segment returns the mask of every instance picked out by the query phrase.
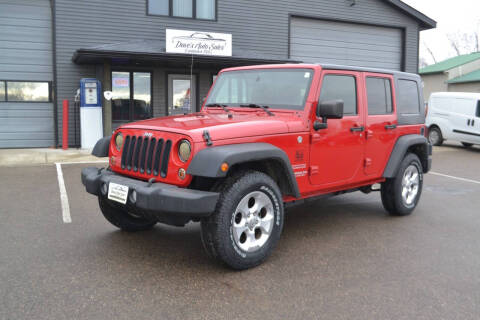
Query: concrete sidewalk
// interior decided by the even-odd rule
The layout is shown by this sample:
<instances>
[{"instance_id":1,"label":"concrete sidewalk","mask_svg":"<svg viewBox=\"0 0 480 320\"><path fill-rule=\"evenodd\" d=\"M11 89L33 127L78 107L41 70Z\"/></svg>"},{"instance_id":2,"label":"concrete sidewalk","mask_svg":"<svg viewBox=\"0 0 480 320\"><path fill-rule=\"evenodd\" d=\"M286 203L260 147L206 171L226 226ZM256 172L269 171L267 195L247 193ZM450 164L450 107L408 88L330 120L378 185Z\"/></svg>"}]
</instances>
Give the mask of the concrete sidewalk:
<instances>
[{"instance_id":1,"label":"concrete sidewalk","mask_svg":"<svg viewBox=\"0 0 480 320\"><path fill-rule=\"evenodd\" d=\"M78 149L72 148L67 150L48 148L42 148L40 149L0 149L0 166L12 166L40 164L46 164L58 162L77 162L79 161L84 162L104 160L107 161L107 158L98 158L91 155L91 150L83 149Z\"/></svg>"}]
</instances>

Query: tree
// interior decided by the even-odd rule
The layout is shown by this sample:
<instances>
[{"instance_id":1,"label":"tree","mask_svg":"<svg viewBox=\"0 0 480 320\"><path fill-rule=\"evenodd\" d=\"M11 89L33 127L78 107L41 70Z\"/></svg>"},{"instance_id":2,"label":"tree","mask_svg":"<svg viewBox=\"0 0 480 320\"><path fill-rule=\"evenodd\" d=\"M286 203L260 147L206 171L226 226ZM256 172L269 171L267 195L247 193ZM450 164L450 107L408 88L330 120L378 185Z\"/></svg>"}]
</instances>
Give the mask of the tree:
<instances>
[{"instance_id":1,"label":"tree","mask_svg":"<svg viewBox=\"0 0 480 320\"><path fill-rule=\"evenodd\" d=\"M461 32L451 33L447 34L447 38L452 48L453 48L457 55L468 54L474 52L480 52L480 19L476 23L476 27L472 28L472 31L466 32Z\"/></svg>"}]
</instances>

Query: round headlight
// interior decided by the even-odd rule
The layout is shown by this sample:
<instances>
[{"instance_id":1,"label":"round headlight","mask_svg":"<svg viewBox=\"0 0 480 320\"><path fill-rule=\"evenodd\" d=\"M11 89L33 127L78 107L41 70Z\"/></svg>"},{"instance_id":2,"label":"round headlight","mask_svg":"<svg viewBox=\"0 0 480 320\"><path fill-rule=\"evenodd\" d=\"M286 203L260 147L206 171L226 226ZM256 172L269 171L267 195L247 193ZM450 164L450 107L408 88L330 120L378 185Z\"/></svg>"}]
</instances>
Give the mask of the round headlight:
<instances>
[{"instance_id":1,"label":"round headlight","mask_svg":"<svg viewBox=\"0 0 480 320\"><path fill-rule=\"evenodd\" d=\"M178 152L179 158L184 162L188 161L189 158L191 154L191 146L188 140L182 140L179 145Z\"/></svg>"},{"instance_id":2,"label":"round headlight","mask_svg":"<svg viewBox=\"0 0 480 320\"><path fill-rule=\"evenodd\" d=\"M115 143L117 150L119 150L120 151L122 147L123 143L123 135L120 133L118 133L115 138Z\"/></svg>"}]
</instances>

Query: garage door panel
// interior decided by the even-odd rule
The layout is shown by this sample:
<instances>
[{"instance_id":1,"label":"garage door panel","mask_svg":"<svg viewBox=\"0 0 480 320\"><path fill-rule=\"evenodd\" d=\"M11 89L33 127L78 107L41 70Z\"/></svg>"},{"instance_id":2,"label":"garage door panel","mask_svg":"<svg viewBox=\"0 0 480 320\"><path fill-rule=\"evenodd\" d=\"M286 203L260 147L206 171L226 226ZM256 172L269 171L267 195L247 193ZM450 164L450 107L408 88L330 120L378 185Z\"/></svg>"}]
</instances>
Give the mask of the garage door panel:
<instances>
[{"instance_id":1,"label":"garage door panel","mask_svg":"<svg viewBox=\"0 0 480 320\"><path fill-rule=\"evenodd\" d=\"M0 0L0 64L0 79L27 81L53 81L51 16L50 0ZM53 103L15 102L0 102L0 148L33 147L48 147L55 144L54 128Z\"/></svg>"},{"instance_id":2,"label":"garage door panel","mask_svg":"<svg viewBox=\"0 0 480 320\"><path fill-rule=\"evenodd\" d=\"M397 53L401 52L401 46L394 46L390 47L388 46L384 46L381 51L378 50L370 44L358 43L347 43L335 41L319 41L312 44L311 40L302 39L291 43L295 46L295 51L308 50L311 48L315 48L315 50L320 50L323 48L329 48L336 49L334 48L345 49L353 49L363 51L377 52L380 54L385 52L388 53Z\"/></svg>"},{"instance_id":3,"label":"garage door panel","mask_svg":"<svg viewBox=\"0 0 480 320\"><path fill-rule=\"evenodd\" d=\"M403 34L401 29L331 21L293 17L291 22L290 39L290 57L295 60L310 62L329 63L400 70L402 65L403 40Z\"/></svg>"}]
</instances>

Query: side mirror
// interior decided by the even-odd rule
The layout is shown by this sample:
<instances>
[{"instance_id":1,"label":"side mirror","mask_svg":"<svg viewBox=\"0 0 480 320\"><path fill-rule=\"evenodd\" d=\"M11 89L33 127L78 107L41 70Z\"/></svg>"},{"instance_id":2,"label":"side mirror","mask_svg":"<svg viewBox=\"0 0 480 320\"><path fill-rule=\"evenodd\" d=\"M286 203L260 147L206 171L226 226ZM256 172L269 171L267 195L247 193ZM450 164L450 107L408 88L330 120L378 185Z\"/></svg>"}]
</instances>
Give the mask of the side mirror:
<instances>
[{"instance_id":1,"label":"side mirror","mask_svg":"<svg viewBox=\"0 0 480 320\"><path fill-rule=\"evenodd\" d=\"M318 103L317 110L317 116L322 118L325 119L339 119L343 118L343 112L344 104L343 100L330 100L326 101L323 101Z\"/></svg>"}]
</instances>

